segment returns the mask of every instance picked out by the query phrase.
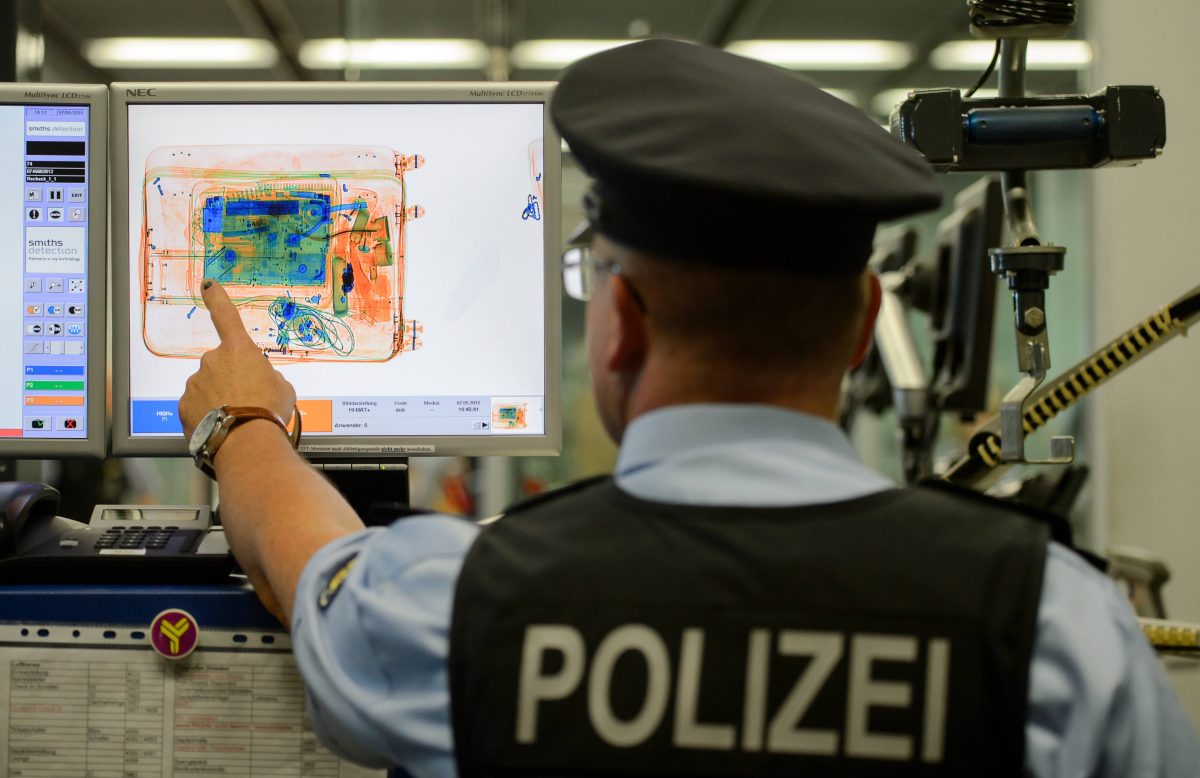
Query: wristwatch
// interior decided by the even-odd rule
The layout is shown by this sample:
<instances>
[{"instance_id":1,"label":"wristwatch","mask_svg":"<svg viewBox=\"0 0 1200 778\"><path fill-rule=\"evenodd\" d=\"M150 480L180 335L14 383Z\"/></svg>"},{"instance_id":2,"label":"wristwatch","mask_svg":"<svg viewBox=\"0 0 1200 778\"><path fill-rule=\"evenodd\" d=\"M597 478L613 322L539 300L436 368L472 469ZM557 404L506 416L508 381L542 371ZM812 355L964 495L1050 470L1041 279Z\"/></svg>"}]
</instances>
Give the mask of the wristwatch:
<instances>
[{"instance_id":1,"label":"wristwatch","mask_svg":"<svg viewBox=\"0 0 1200 778\"><path fill-rule=\"evenodd\" d=\"M216 480L213 460L219 448L235 426L254 419L262 419L270 421L279 426L289 438L294 449L298 447L301 430L300 414L298 408L293 412L294 428L289 433L286 423L274 411L261 407L245 406L233 407L225 405L208 412L197 425L189 441L189 452L198 468L212 479Z\"/></svg>"}]
</instances>

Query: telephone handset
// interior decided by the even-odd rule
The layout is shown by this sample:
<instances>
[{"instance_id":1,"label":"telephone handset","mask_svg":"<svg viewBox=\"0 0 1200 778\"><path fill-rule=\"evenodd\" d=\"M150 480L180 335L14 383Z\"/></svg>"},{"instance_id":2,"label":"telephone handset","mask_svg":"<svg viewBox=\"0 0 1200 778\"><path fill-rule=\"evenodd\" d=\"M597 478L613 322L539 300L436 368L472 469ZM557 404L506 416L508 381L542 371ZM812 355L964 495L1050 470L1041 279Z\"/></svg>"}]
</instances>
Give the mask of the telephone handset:
<instances>
[{"instance_id":1,"label":"telephone handset","mask_svg":"<svg viewBox=\"0 0 1200 778\"><path fill-rule=\"evenodd\" d=\"M29 537L41 536L56 517L61 495L57 489L45 484L30 482L0 482L0 558L6 558L17 552L20 540L26 537L25 528L30 527Z\"/></svg>"},{"instance_id":2,"label":"telephone handset","mask_svg":"<svg viewBox=\"0 0 1200 778\"><path fill-rule=\"evenodd\" d=\"M236 566L221 528L213 525L209 506L97 505L87 524L55 515L59 504L59 491L45 484L25 482L0 483L0 583L212 583L226 580Z\"/></svg>"}]
</instances>

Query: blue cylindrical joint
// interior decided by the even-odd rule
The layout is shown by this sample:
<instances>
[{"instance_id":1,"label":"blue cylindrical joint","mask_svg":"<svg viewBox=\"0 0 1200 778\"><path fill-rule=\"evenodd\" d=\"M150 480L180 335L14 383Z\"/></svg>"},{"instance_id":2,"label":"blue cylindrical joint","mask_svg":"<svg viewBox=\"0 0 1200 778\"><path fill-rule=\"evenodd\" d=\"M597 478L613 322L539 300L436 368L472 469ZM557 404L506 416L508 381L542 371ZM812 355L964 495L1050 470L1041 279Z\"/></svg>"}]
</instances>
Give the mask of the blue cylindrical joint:
<instances>
[{"instance_id":1,"label":"blue cylindrical joint","mask_svg":"<svg viewBox=\"0 0 1200 778\"><path fill-rule=\"evenodd\" d=\"M1091 140L1099 134L1103 118L1100 112L1092 106L1051 106L976 108L968 111L965 120L967 142L979 144L1002 144L1043 142L1063 140Z\"/></svg>"}]
</instances>

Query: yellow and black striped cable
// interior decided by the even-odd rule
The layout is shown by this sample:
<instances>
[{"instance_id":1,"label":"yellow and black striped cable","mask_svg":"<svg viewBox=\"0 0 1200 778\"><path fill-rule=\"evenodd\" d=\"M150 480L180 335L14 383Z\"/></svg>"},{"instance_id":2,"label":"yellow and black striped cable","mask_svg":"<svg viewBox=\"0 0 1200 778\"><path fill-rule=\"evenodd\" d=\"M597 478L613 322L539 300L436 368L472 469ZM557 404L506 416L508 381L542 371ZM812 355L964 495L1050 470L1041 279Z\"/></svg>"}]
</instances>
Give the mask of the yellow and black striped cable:
<instances>
[{"instance_id":1,"label":"yellow and black striped cable","mask_svg":"<svg viewBox=\"0 0 1200 778\"><path fill-rule=\"evenodd\" d=\"M1044 384L1027 400L1023 417L1024 432L1028 436L1091 391L1175 335L1182 334L1200 317L1200 286L1196 288L1124 333L1059 377ZM993 417L973 436L968 446L968 453L950 467L942 477L947 480L964 485L972 485L1002 464L998 417Z\"/></svg>"}]
</instances>

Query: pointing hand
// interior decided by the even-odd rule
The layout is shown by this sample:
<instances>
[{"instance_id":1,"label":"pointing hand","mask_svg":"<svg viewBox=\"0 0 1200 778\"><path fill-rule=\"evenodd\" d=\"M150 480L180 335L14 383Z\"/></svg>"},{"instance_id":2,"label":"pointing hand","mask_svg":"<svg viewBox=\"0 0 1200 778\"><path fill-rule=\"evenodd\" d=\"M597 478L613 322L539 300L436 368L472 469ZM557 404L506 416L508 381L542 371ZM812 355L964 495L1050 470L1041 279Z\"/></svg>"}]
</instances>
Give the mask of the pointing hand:
<instances>
[{"instance_id":1,"label":"pointing hand","mask_svg":"<svg viewBox=\"0 0 1200 778\"><path fill-rule=\"evenodd\" d=\"M199 370L188 379L185 392L179 402L179 413L185 436L189 439L197 423L211 410L223 405L264 407L273 411L286 421L291 419L296 400L294 388L269 362L247 332L236 307L220 284L212 281L205 281L202 296L220 340L219 346L201 356Z\"/></svg>"}]
</instances>

